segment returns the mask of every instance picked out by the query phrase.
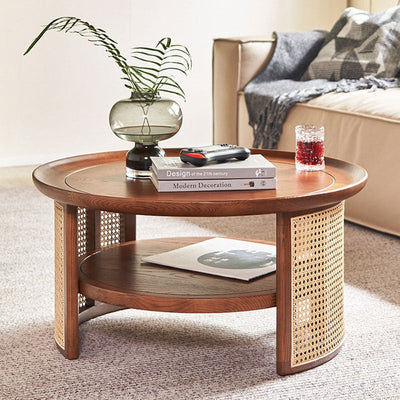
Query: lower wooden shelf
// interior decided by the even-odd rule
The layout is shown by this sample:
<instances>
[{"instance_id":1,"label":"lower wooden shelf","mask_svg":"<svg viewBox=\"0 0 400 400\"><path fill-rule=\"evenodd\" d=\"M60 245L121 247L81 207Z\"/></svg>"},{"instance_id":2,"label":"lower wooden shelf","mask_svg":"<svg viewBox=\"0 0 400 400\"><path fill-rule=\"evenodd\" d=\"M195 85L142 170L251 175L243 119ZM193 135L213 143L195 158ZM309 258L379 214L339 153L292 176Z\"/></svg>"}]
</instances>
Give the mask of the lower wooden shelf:
<instances>
[{"instance_id":1,"label":"lower wooden shelf","mask_svg":"<svg viewBox=\"0 0 400 400\"><path fill-rule=\"evenodd\" d=\"M80 285L79 292L85 296L98 301L110 304L132 308L157 311L189 313L209 313L246 311L267 308L276 306L276 278L274 273L248 282L166 267L141 262L142 257L174 249L201 241L209 238L191 238L174 238L146 240L129 242L103 249L88 256L80 264ZM269 242L262 243L274 244Z\"/></svg>"}]
</instances>

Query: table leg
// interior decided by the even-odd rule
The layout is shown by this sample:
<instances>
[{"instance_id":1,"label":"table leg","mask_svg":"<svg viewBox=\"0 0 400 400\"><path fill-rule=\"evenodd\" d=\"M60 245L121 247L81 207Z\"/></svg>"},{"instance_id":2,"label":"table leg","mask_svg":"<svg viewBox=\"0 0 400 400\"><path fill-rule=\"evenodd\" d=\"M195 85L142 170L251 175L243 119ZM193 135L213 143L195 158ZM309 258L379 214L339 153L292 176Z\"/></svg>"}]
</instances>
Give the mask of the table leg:
<instances>
[{"instance_id":1,"label":"table leg","mask_svg":"<svg viewBox=\"0 0 400 400\"><path fill-rule=\"evenodd\" d=\"M344 202L336 205L306 213L285 213L277 214L277 280L276 286L277 294L277 370L280 375L286 375L309 369L321 364L334 357L340 349L344 338L343 301L344 271L344 238L343 234L344 220Z\"/></svg>"},{"instance_id":2,"label":"table leg","mask_svg":"<svg viewBox=\"0 0 400 400\"><path fill-rule=\"evenodd\" d=\"M55 339L57 346L62 354L69 359L77 358L79 353L78 342L78 262L77 229L77 207L63 204L55 202Z\"/></svg>"},{"instance_id":3,"label":"table leg","mask_svg":"<svg viewBox=\"0 0 400 400\"><path fill-rule=\"evenodd\" d=\"M120 214L121 221L120 236L120 243L136 240L136 215L130 214Z\"/></svg>"},{"instance_id":4,"label":"table leg","mask_svg":"<svg viewBox=\"0 0 400 400\"><path fill-rule=\"evenodd\" d=\"M78 262L89 253L101 248L100 247L100 236L99 232L100 224L100 211L87 209L78 207L77 212L77 224L78 242L77 246L78 258ZM95 301L79 293L78 295L79 315L83 312L91 308L95 305Z\"/></svg>"},{"instance_id":5,"label":"table leg","mask_svg":"<svg viewBox=\"0 0 400 400\"><path fill-rule=\"evenodd\" d=\"M97 210L91 210L82 208L78 208L78 257L84 257L89 253L117 243L122 243L136 239L136 215L126 214L122 214ZM79 317L78 315L79 324L102 315L123 309L126 307L112 305L98 302L79 293Z\"/></svg>"},{"instance_id":6,"label":"table leg","mask_svg":"<svg viewBox=\"0 0 400 400\"><path fill-rule=\"evenodd\" d=\"M55 202L55 342L61 353L68 359L76 359L79 355L79 316L81 322L103 314L124 308L102 304L100 306L95 305L95 301L79 294L79 281L78 260L90 252L112 244L135 240L136 236L136 216L128 214L108 213L95 210L89 210Z\"/></svg>"}]
</instances>

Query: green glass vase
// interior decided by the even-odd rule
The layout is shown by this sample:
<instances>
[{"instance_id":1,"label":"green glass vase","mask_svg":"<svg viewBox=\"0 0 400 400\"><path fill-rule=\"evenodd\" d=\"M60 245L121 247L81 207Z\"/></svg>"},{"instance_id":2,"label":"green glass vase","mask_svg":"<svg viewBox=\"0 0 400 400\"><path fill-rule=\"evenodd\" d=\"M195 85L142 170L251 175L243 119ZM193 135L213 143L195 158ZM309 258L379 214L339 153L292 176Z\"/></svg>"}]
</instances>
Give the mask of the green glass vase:
<instances>
[{"instance_id":1,"label":"green glass vase","mask_svg":"<svg viewBox=\"0 0 400 400\"><path fill-rule=\"evenodd\" d=\"M179 104L172 100L158 96L152 99L147 99L142 95L138 93L133 93L129 99L121 100L114 104L110 112L109 119L110 126L115 135L121 139L128 141L134 142L135 146L127 153L126 160L126 176L129 178L148 178L152 175L150 169L152 156L165 156L165 152L158 146L158 142L172 137L178 132L182 124L182 112Z\"/></svg>"}]
</instances>

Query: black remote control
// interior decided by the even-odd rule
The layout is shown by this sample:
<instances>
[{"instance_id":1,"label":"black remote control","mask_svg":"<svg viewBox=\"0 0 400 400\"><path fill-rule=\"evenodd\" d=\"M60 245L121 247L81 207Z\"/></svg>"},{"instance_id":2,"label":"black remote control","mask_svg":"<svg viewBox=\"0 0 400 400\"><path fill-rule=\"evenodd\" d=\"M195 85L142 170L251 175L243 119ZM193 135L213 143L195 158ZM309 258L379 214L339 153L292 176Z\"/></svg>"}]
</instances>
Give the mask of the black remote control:
<instances>
[{"instance_id":1,"label":"black remote control","mask_svg":"<svg viewBox=\"0 0 400 400\"><path fill-rule=\"evenodd\" d=\"M250 150L248 148L227 144L219 144L221 145L216 145L192 148L185 148L180 151L180 158L183 162L192 164L196 166L203 166L209 163L214 161L219 162L223 162L233 158L240 160L244 160L248 158L250 154Z\"/></svg>"}]
</instances>

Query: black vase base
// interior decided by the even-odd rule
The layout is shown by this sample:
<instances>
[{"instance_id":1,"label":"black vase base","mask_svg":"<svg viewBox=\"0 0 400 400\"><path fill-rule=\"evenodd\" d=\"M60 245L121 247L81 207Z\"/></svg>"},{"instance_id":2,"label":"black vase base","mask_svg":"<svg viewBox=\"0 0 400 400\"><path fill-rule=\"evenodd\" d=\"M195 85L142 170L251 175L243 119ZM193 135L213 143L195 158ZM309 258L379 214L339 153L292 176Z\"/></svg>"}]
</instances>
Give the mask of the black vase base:
<instances>
[{"instance_id":1,"label":"black vase base","mask_svg":"<svg viewBox=\"0 0 400 400\"><path fill-rule=\"evenodd\" d=\"M134 148L130 150L127 154L126 159L126 174L127 178L134 179L149 179L153 173L150 171L151 163L152 165L151 157L165 157L165 152L157 144L147 145L136 143Z\"/></svg>"}]
</instances>

